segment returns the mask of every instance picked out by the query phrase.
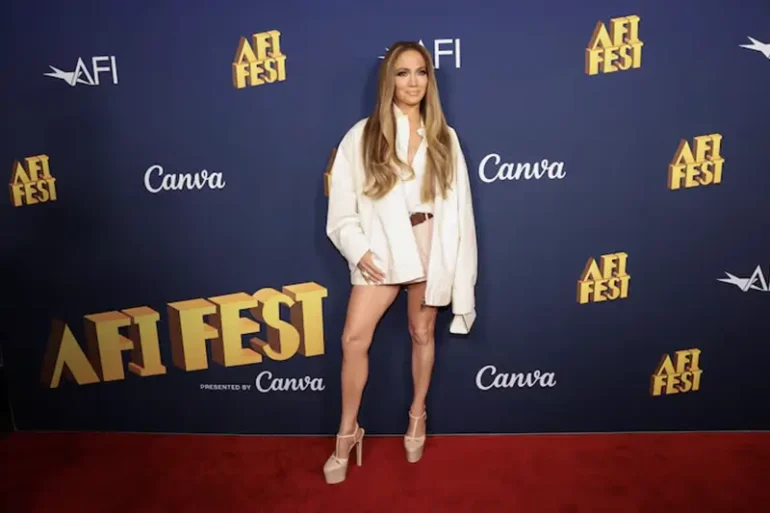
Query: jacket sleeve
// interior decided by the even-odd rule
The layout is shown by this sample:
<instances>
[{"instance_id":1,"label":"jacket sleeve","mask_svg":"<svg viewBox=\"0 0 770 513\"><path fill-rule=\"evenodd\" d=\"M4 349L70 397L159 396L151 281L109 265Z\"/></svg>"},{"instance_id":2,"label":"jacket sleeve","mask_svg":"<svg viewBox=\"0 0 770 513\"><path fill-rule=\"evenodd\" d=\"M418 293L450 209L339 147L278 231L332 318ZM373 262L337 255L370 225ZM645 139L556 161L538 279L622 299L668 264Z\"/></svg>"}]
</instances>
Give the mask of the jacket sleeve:
<instances>
[{"instance_id":1,"label":"jacket sleeve","mask_svg":"<svg viewBox=\"0 0 770 513\"><path fill-rule=\"evenodd\" d=\"M450 327L450 333L468 334L476 318L475 299L475 287L477 279L478 266L476 230L469 176L466 161L456 132L451 130L454 145L459 236L458 247L458 257L452 293L452 309L454 317Z\"/></svg>"},{"instance_id":2,"label":"jacket sleeve","mask_svg":"<svg viewBox=\"0 0 770 513\"><path fill-rule=\"evenodd\" d=\"M354 145L354 137L351 129L340 143L331 171L330 187L327 211L326 234L341 254L352 266L356 266L360 260L370 248L369 242L362 229L359 218L357 206L357 199L352 167L355 161Z\"/></svg>"}]
</instances>

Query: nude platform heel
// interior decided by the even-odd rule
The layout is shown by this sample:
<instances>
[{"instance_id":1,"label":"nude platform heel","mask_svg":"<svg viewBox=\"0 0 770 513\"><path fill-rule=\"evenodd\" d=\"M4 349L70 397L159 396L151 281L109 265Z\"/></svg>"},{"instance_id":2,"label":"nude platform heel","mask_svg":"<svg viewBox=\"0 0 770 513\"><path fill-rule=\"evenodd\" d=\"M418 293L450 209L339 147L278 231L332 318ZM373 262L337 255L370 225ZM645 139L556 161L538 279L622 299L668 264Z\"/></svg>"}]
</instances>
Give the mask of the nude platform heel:
<instances>
[{"instance_id":1,"label":"nude platform heel","mask_svg":"<svg viewBox=\"0 0 770 513\"><path fill-rule=\"evenodd\" d=\"M404 437L404 445L407 461L411 463L415 463L419 461L423 454L425 439L425 435L419 436L420 437L415 436L417 424L416 421L412 433L412 434L407 433ZM417 421L423 419L427 420L427 412L423 412L422 416L414 416L409 410L409 417Z\"/></svg>"},{"instance_id":2,"label":"nude platform heel","mask_svg":"<svg viewBox=\"0 0 770 513\"><path fill-rule=\"evenodd\" d=\"M365 430L357 425L352 435L337 435L335 450L327 460L324 466L324 474L327 484L335 484L343 482L346 478L350 452L355 446L356 450L356 458L358 467L362 465L362 444ZM348 457L344 458L337 457L340 440L354 438L355 440L348 450Z\"/></svg>"}]
</instances>

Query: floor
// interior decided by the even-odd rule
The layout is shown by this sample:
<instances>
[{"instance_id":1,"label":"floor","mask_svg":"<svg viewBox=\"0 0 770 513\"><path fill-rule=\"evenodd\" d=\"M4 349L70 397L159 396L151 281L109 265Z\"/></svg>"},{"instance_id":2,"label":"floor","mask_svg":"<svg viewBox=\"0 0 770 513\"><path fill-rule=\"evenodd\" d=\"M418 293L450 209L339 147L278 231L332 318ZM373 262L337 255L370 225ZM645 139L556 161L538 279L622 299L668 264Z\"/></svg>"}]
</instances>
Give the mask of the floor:
<instances>
[{"instance_id":1,"label":"floor","mask_svg":"<svg viewBox=\"0 0 770 513\"><path fill-rule=\"evenodd\" d=\"M351 466L346 482L332 486L325 483L320 469L333 447L332 437L276 437L66 433L14 433L0 441L0 464L6 467L0 488L8 499L8 513L108 513L343 512L450 512L659 513L761 513L770 511L770 433L646 434L507 436L430 436L423 459L415 464L406 463L400 437L365 437L362 467Z\"/></svg>"}]
</instances>

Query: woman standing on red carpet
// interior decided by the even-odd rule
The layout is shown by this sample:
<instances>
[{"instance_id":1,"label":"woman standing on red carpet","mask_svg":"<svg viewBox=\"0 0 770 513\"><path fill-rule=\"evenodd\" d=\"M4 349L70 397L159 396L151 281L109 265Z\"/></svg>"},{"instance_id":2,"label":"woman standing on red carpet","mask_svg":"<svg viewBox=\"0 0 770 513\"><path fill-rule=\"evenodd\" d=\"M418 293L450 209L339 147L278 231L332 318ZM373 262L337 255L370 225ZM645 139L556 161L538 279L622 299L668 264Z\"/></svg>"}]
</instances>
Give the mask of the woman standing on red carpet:
<instances>
[{"instance_id":1,"label":"woman standing on red carpet","mask_svg":"<svg viewBox=\"0 0 770 513\"><path fill-rule=\"evenodd\" d=\"M362 394L368 377L368 351L378 322L403 288L407 290L408 328L412 342L413 399L409 411L404 444L407 460L414 463L421 458L425 441L427 415L425 405L434 363L434 338L437 307L451 304L454 317L449 331L468 334L476 316L474 291L477 273L476 231L467 167L456 132L445 122L430 54L418 43L399 42L391 47L380 66L378 99L372 115L356 123L343 137L332 167L326 233L350 266L352 288L342 338L342 410L335 451L324 464L325 480L331 484L345 480L351 450L357 448L357 463L361 466L363 430L356 422Z\"/></svg>"}]
</instances>

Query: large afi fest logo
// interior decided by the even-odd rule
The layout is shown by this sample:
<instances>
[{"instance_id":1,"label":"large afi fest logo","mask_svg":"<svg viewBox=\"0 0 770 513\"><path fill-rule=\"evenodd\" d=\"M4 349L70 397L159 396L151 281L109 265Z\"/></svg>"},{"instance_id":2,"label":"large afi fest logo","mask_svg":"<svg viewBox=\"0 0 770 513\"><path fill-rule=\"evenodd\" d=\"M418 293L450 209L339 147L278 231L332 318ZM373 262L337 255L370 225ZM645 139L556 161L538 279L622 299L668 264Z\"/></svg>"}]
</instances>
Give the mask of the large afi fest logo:
<instances>
[{"instance_id":1,"label":"large afi fest logo","mask_svg":"<svg viewBox=\"0 0 770 513\"><path fill-rule=\"evenodd\" d=\"M271 287L265 287L253 293L241 292L169 302L160 311L145 305L84 315L82 319L82 339L78 340L68 324L59 318L54 320L43 359L41 381L46 388L58 388L65 379L76 386L125 380L128 372L142 378L167 375L169 363L182 372L206 371L212 362L224 368L259 365L266 361L282 362L300 356L307 358L323 356L325 352L323 301L329 295L326 288L314 282L284 285L280 291ZM256 382L258 391L323 390L323 380L306 377L273 379L272 374L261 373ZM167 321L165 333L161 331L160 320L164 313ZM289 316L286 320L281 317L281 308L288 308ZM171 357L167 360L161 348L166 345ZM213 388L204 384L201 389Z\"/></svg>"}]
</instances>

